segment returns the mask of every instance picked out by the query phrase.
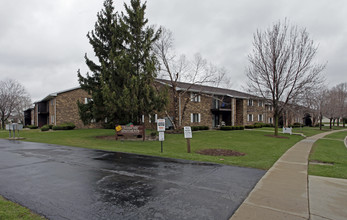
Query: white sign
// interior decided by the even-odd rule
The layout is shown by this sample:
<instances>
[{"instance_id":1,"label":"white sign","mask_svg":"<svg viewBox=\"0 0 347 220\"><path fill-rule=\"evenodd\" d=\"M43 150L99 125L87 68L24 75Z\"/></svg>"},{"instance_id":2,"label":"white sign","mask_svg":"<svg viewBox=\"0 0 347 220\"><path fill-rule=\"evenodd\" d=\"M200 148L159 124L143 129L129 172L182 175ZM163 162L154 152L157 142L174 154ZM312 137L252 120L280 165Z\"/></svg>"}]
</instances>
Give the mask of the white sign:
<instances>
[{"instance_id":1,"label":"white sign","mask_svg":"<svg viewBox=\"0 0 347 220\"><path fill-rule=\"evenodd\" d=\"M164 132L159 132L159 141L164 141Z\"/></svg>"},{"instance_id":2,"label":"white sign","mask_svg":"<svg viewBox=\"0 0 347 220\"><path fill-rule=\"evenodd\" d=\"M292 128L287 128L283 127L283 133L290 133L288 134L292 135Z\"/></svg>"},{"instance_id":3,"label":"white sign","mask_svg":"<svg viewBox=\"0 0 347 220\"><path fill-rule=\"evenodd\" d=\"M192 138L192 134L191 127L189 126L185 126L184 129L184 136L187 140L187 138Z\"/></svg>"},{"instance_id":4,"label":"white sign","mask_svg":"<svg viewBox=\"0 0 347 220\"><path fill-rule=\"evenodd\" d=\"M165 130L165 119L157 119L157 131L160 132L164 132Z\"/></svg>"}]
</instances>

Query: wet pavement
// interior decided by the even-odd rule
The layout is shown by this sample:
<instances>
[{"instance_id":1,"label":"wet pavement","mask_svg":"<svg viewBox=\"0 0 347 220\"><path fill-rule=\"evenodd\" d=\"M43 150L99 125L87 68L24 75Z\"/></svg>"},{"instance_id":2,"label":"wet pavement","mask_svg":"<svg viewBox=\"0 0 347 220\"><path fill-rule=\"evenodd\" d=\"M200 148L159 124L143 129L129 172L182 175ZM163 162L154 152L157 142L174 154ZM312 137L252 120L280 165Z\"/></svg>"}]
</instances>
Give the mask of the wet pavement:
<instances>
[{"instance_id":1,"label":"wet pavement","mask_svg":"<svg viewBox=\"0 0 347 220\"><path fill-rule=\"evenodd\" d=\"M265 174L263 170L181 160L104 151L54 145L6 140L0 138L0 195L1 195L51 219L211 219L229 219L258 181Z\"/></svg>"}]
</instances>

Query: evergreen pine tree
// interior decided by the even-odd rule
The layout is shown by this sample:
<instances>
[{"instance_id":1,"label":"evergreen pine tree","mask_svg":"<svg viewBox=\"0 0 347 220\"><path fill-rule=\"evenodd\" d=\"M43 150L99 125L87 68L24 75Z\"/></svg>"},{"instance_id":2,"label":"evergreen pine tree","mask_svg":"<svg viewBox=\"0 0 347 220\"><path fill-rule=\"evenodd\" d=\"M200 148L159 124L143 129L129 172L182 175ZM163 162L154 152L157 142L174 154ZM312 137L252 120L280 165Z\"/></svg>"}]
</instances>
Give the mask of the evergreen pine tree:
<instances>
[{"instance_id":1,"label":"evergreen pine tree","mask_svg":"<svg viewBox=\"0 0 347 220\"><path fill-rule=\"evenodd\" d=\"M80 117L84 124L89 124L93 118L97 121L103 121L109 116L104 106L104 102L101 90L103 82L103 80L107 80L104 76L106 71L110 71L111 63L109 55L113 46L112 42L114 38L114 30L117 26L117 16L114 10L113 0L105 0L103 10L97 14L97 21L95 24L95 29L87 34L89 41L93 48L95 55L98 59L98 63L97 63L90 59L85 54L85 60L88 67L92 74L87 73L87 77L83 77L78 70L78 75L80 86L92 96L92 99L87 104L83 103L78 103L79 109Z\"/></svg>"},{"instance_id":2,"label":"evergreen pine tree","mask_svg":"<svg viewBox=\"0 0 347 220\"><path fill-rule=\"evenodd\" d=\"M146 26L148 21L145 17L146 4L141 4L141 0L131 0L130 6L125 4L125 13L119 18L120 26L119 30L124 34L126 46L122 52L112 52L113 61L117 67L117 71L113 72L109 72L111 80L103 86L103 96L105 99L105 106L112 112L113 120L119 123L130 122L139 123L142 115L147 115L151 114L155 111L160 110L167 102L166 93L158 93L153 86L157 71L156 69L157 61L152 49L153 43L159 38L160 30L155 32L153 28Z\"/></svg>"}]
</instances>

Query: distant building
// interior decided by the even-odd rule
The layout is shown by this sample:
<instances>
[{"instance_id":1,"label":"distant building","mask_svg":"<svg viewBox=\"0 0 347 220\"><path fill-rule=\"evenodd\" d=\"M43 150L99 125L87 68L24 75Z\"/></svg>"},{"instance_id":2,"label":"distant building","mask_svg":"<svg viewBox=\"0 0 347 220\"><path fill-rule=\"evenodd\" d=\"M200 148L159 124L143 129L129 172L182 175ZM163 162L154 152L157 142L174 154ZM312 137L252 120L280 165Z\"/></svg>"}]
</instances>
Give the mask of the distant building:
<instances>
[{"instance_id":1,"label":"distant building","mask_svg":"<svg viewBox=\"0 0 347 220\"><path fill-rule=\"evenodd\" d=\"M34 103L35 104L34 108L28 109L25 112L25 121L33 125L37 125L39 127L50 124L57 125L68 122L71 122L75 124L77 128L89 128L100 127L100 125L96 123L93 123L90 125L85 126L80 119L78 109L77 101L82 103L86 103L90 97L87 92L78 87L62 91L55 93L50 94L41 100Z\"/></svg>"}]
</instances>

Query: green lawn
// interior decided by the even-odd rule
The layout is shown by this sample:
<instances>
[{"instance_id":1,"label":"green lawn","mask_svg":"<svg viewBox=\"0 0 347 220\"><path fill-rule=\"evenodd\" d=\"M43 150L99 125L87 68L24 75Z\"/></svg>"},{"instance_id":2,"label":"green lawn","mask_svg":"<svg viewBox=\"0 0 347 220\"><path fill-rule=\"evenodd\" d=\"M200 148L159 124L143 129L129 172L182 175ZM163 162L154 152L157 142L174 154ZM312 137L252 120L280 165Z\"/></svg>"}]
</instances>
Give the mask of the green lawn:
<instances>
[{"instance_id":1,"label":"green lawn","mask_svg":"<svg viewBox=\"0 0 347 220\"><path fill-rule=\"evenodd\" d=\"M309 160L312 161L316 161L333 164L334 165L322 165L310 164L309 169L309 174L312 175L331 177L339 178L343 178L347 179L347 149L343 142L344 139L347 135L347 131L342 131L344 132L339 132L325 136L326 139L322 139L317 141L313 146Z\"/></svg>"},{"instance_id":2,"label":"green lawn","mask_svg":"<svg viewBox=\"0 0 347 220\"><path fill-rule=\"evenodd\" d=\"M285 135L289 139L283 139L264 136L267 132L241 131L202 131L194 132L191 142L192 153L187 154L186 141L182 134L166 134L164 144L164 152L160 153L160 142L156 141L120 141L96 139L95 136L109 136L114 134L114 130L98 129L87 129L83 130L59 131L42 132L39 130L26 130L21 132L21 137L26 137L25 141L39 142L71 146L114 151L136 153L140 154L158 156L219 163L233 165L263 169L269 169L283 153L297 142L303 139L301 136L293 135ZM201 155L194 152L199 149L215 148L228 149L246 153L246 156L238 157L210 156ZM7 132L1 132L0 137L7 138Z\"/></svg>"},{"instance_id":3,"label":"green lawn","mask_svg":"<svg viewBox=\"0 0 347 220\"><path fill-rule=\"evenodd\" d=\"M40 220L45 219L45 218L33 213L28 209L17 204L7 200L0 196L0 219L9 220Z\"/></svg>"}]
</instances>

